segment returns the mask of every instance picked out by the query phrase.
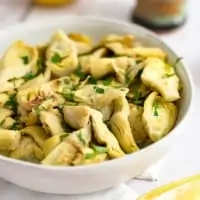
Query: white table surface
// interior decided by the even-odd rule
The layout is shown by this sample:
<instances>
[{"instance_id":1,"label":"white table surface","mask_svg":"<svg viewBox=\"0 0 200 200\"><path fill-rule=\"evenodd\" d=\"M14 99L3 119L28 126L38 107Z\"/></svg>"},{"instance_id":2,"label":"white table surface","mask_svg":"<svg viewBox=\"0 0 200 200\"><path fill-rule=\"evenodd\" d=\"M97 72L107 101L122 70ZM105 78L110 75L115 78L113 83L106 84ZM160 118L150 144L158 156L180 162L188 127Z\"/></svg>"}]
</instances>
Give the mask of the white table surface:
<instances>
[{"instance_id":1,"label":"white table surface","mask_svg":"<svg viewBox=\"0 0 200 200\"><path fill-rule=\"evenodd\" d=\"M200 97L200 55L200 19L199 21L200 13L200 0L189 0L188 20L185 26L173 32L162 34L161 38L169 44L180 56L184 57L188 67L191 71L196 88L196 103L195 116L190 125L183 135L180 142L174 147L164 161L164 164L160 171L159 180L156 182L139 181L133 180L128 183L136 192L143 193L159 185L161 185L175 179L187 176L200 172L200 158L199 154L200 150L200 133L198 125L198 121L200 108L198 104L198 100ZM1 0L0 7L0 28L3 28L4 26L13 24L18 21L38 20L56 16L75 13L82 15L87 14L105 16L125 20L129 20L133 8L134 0L77 0L77 3L73 5L60 8L44 8L31 5L28 0ZM10 7L6 6L10 3Z\"/></svg>"}]
</instances>

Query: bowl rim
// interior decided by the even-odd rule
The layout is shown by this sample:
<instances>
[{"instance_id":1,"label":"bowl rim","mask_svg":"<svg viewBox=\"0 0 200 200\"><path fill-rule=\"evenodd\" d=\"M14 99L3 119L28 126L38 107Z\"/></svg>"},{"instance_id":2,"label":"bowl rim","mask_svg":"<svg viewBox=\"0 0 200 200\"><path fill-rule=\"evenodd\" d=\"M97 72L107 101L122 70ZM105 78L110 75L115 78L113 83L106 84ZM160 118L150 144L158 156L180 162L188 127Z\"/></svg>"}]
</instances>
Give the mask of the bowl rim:
<instances>
[{"instance_id":1,"label":"bowl rim","mask_svg":"<svg viewBox=\"0 0 200 200\"><path fill-rule=\"evenodd\" d=\"M90 165L70 166L55 166L45 165L18 160L0 155L0 161L2 161L25 167L43 170L54 171L61 171L76 172L81 170L88 171L92 169L95 170L102 169L102 167L107 168L114 165L118 165L120 163L126 163L130 161L133 156L139 155L143 153L165 141L171 140L176 134L177 136L178 129L183 129L186 121L189 121L190 118L194 109L194 85L192 77L190 72L186 66L185 61L181 60L179 63L184 70L187 77L189 85L188 84L190 94L188 106L186 109L185 114L182 119L180 123L175 126L170 132L170 133L160 140L136 152L130 154L126 154L125 156L111 160L105 161L101 163L95 163ZM57 18L45 20L34 20L26 22L21 22L14 24L16 25L9 26L0 31L0 38L5 36L7 33L22 29L34 30L39 28L45 28L54 26L59 20L59 24L67 25L70 19L84 21L91 21L96 22L98 21L104 23L111 23L115 25L137 29L137 30L142 32L150 37L155 40L160 42L160 44L164 46L174 57L178 57L176 53L161 39L153 32L139 25L122 20L90 15L70 15L72 14L57 19Z\"/></svg>"}]
</instances>

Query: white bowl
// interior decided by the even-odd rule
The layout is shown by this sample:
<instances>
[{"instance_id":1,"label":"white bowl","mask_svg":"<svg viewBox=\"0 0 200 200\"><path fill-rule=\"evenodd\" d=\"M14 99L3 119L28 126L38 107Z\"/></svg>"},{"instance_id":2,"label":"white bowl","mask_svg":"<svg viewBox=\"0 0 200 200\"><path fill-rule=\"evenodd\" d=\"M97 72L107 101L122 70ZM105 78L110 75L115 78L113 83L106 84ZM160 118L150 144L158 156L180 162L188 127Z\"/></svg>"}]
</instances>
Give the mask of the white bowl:
<instances>
[{"instance_id":1,"label":"white bowl","mask_svg":"<svg viewBox=\"0 0 200 200\"><path fill-rule=\"evenodd\" d=\"M115 186L136 176L161 159L169 150L177 140L178 137L184 132L190 115L193 96L193 84L187 68L186 68L181 61L176 68L177 72L181 79L183 84L183 88L182 98L180 102L180 106L179 115L176 127L166 137L154 144L138 152L127 155L121 158L101 163L88 166L68 167L57 167L40 165L16 160L0 156L0 176L9 181L18 185L32 190L49 193L64 194L80 194L93 192ZM158 46L165 50L168 53L170 62L174 62L177 57L156 35L136 25L124 22L92 17L74 16L69 16L58 20L53 20L42 22L33 22L26 24L20 24L9 28L0 32L0 54L3 53L10 43L16 40L21 39L29 43L34 44L47 41L54 32L61 28L68 32L83 32L89 34L95 38L99 39L110 33L124 34L128 33L133 34L148 45Z\"/></svg>"}]
</instances>

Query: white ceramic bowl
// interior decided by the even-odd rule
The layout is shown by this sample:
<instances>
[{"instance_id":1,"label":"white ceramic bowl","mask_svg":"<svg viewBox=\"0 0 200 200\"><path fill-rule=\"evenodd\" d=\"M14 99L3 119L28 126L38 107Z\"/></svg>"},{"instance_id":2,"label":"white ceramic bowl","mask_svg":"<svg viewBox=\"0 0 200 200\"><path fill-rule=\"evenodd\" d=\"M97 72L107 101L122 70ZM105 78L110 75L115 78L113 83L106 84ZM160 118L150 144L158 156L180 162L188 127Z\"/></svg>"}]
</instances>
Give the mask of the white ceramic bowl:
<instances>
[{"instance_id":1,"label":"white ceramic bowl","mask_svg":"<svg viewBox=\"0 0 200 200\"><path fill-rule=\"evenodd\" d=\"M42 192L62 194L77 194L88 193L104 189L115 186L122 182L126 181L139 174L158 161L165 155L177 140L178 137L183 133L189 118L191 110L193 95L193 85L187 68L186 68L181 61L176 67L177 72L181 79L183 84L183 88L182 98L180 102L180 106L179 115L176 127L166 137L154 144L136 153L130 154L118 159L88 166L68 167L50 167L16 160L0 156L0 176L11 182L23 187ZM55 31L61 28L68 32L82 32L87 33L97 39L101 38L107 34L112 33L123 34L130 33L136 36L146 44L160 47L168 53L170 62L174 62L177 57L163 42L159 40L157 36L143 28L124 22L92 17L74 16L70 16L57 20L53 20L42 22L33 22L26 24L20 24L9 28L0 32L0 54L14 41L20 39L32 44L46 42Z\"/></svg>"}]
</instances>

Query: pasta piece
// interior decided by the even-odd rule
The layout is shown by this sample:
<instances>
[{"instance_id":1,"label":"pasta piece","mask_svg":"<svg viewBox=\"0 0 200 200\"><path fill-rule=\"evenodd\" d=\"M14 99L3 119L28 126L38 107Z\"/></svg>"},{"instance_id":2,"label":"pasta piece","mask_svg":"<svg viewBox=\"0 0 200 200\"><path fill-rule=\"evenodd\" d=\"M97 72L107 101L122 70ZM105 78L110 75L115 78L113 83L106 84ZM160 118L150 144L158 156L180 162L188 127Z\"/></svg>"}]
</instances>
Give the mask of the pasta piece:
<instances>
[{"instance_id":1,"label":"pasta piece","mask_svg":"<svg viewBox=\"0 0 200 200\"><path fill-rule=\"evenodd\" d=\"M107 86L99 85L100 86L92 85L85 85L84 87L78 90L74 93L74 100L77 102L84 103L93 107L98 110L103 108L108 105L115 99L121 96L125 96L127 94L128 90L128 88L112 88Z\"/></svg>"},{"instance_id":2,"label":"pasta piece","mask_svg":"<svg viewBox=\"0 0 200 200\"><path fill-rule=\"evenodd\" d=\"M103 40L99 43L101 44L114 43L118 42L128 47L132 47L135 40L135 37L132 35L130 34L124 35L110 34L108 35L102 39Z\"/></svg>"},{"instance_id":3,"label":"pasta piece","mask_svg":"<svg viewBox=\"0 0 200 200\"><path fill-rule=\"evenodd\" d=\"M74 42L68 38L64 32L60 30L54 34L51 40L47 50L46 52L47 62L46 61L47 66L51 69L52 72L55 76L60 77L71 74L76 68L78 64L77 51L76 46Z\"/></svg>"},{"instance_id":4,"label":"pasta piece","mask_svg":"<svg viewBox=\"0 0 200 200\"><path fill-rule=\"evenodd\" d=\"M123 56L138 57L148 58L149 57L156 57L164 60L166 57L166 53L159 48L153 47L143 47L139 46L137 47L131 48L124 46L120 43L116 43L118 42L114 43L109 43L105 45L105 46L111 50L117 55Z\"/></svg>"},{"instance_id":5,"label":"pasta piece","mask_svg":"<svg viewBox=\"0 0 200 200\"><path fill-rule=\"evenodd\" d=\"M106 146L108 150L108 154L110 158L116 158L120 157L124 155L124 153L120 147L118 142L114 135L109 130L105 124L103 122L102 114L99 112L95 110L91 109L91 119L93 131L94 136L98 143Z\"/></svg>"},{"instance_id":6,"label":"pasta piece","mask_svg":"<svg viewBox=\"0 0 200 200\"><path fill-rule=\"evenodd\" d=\"M134 139L132 134L130 125L128 120L129 110L129 106L127 100L123 97L119 98L114 101L114 109L115 111L111 118L110 122L110 126L111 130L115 135L120 145L124 151L124 152L129 153L137 151L139 149Z\"/></svg>"},{"instance_id":7,"label":"pasta piece","mask_svg":"<svg viewBox=\"0 0 200 200\"><path fill-rule=\"evenodd\" d=\"M61 141L61 136L63 135L56 135L51 137L45 141L43 147L45 154L46 157L49 153L53 152L51 151L56 148Z\"/></svg>"},{"instance_id":8,"label":"pasta piece","mask_svg":"<svg viewBox=\"0 0 200 200\"><path fill-rule=\"evenodd\" d=\"M0 150L12 150L16 149L19 144L21 136L19 131L9 130L4 129L0 129Z\"/></svg>"},{"instance_id":9,"label":"pasta piece","mask_svg":"<svg viewBox=\"0 0 200 200\"><path fill-rule=\"evenodd\" d=\"M19 146L13 151L10 153L10 157L13 158L26 161L33 162L39 162L37 161L41 160L36 157L35 157L34 153L34 149L36 144L34 142L31 138L26 136L22 136Z\"/></svg>"},{"instance_id":10,"label":"pasta piece","mask_svg":"<svg viewBox=\"0 0 200 200\"><path fill-rule=\"evenodd\" d=\"M39 126L28 126L24 128L21 131L21 132L23 135L27 135L34 139L34 140L38 146L39 145L42 149L43 148L45 140L49 138L49 135L45 132L43 128Z\"/></svg>"},{"instance_id":11,"label":"pasta piece","mask_svg":"<svg viewBox=\"0 0 200 200\"><path fill-rule=\"evenodd\" d=\"M137 143L137 144L141 144L147 140L148 139L148 135L144 127L144 124L142 120L142 117L144 110L142 106L139 106L132 104L130 108L130 111L128 119L129 121L132 132L134 138Z\"/></svg>"},{"instance_id":12,"label":"pasta piece","mask_svg":"<svg viewBox=\"0 0 200 200\"><path fill-rule=\"evenodd\" d=\"M70 127L74 128L75 129L79 129L85 127L89 123L90 111L89 107L85 106L65 106L63 110L64 115L64 119L66 123L70 125Z\"/></svg>"},{"instance_id":13,"label":"pasta piece","mask_svg":"<svg viewBox=\"0 0 200 200\"><path fill-rule=\"evenodd\" d=\"M158 96L158 92L152 92L147 98L145 101L144 105L144 109L143 116L142 116L146 131L151 139L151 140L155 142L163 137L167 134L168 134L175 124L177 116L177 110L176 106L172 103L166 102L162 97Z\"/></svg>"},{"instance_id":14,"label":"pasta piece","mask_svg":"<svg viewBox=\"0 0 200 200\"><path fill-rule=\"evenodd\" d=\"M171 102L178 100L180 98L179 89L179 83L180 81L173 68L173 67L167 64L163 61L157 58L150 58L146 61L146 65L142 73L141 77L142 81L145 85L154 89L158 91L163 97L166 101Z\"/></svg>"},{"instance_id":15,"label":"pasta piece","mask_svg":"<svg viewBox=\"0 0 200 200\"><path fill-rule=\"evenodd\" d=\"M53 113L45 111L41 111L40 114L40 119L43 127L46 132L53 136L56 135L60 135L65 132L65 130L63 126L62 125L62 121L58 116Z\"/></svg>"},{"instance_id":16,"label":"pasta piece","mask_svg":"<svg viewBox=\"0 0 200 200\"><path fill-rule=\"evenodd\" d=\"M36 48L27 45L23 42L21 41L17 41L13 43L5 53L1 61L0 74L0 82L1 84L7 82L7 81L12 79L15 78L15 79L20 78L31 72L33 67L36 65L38 57L38 54Z\"/></svg>"}]
</instances>

